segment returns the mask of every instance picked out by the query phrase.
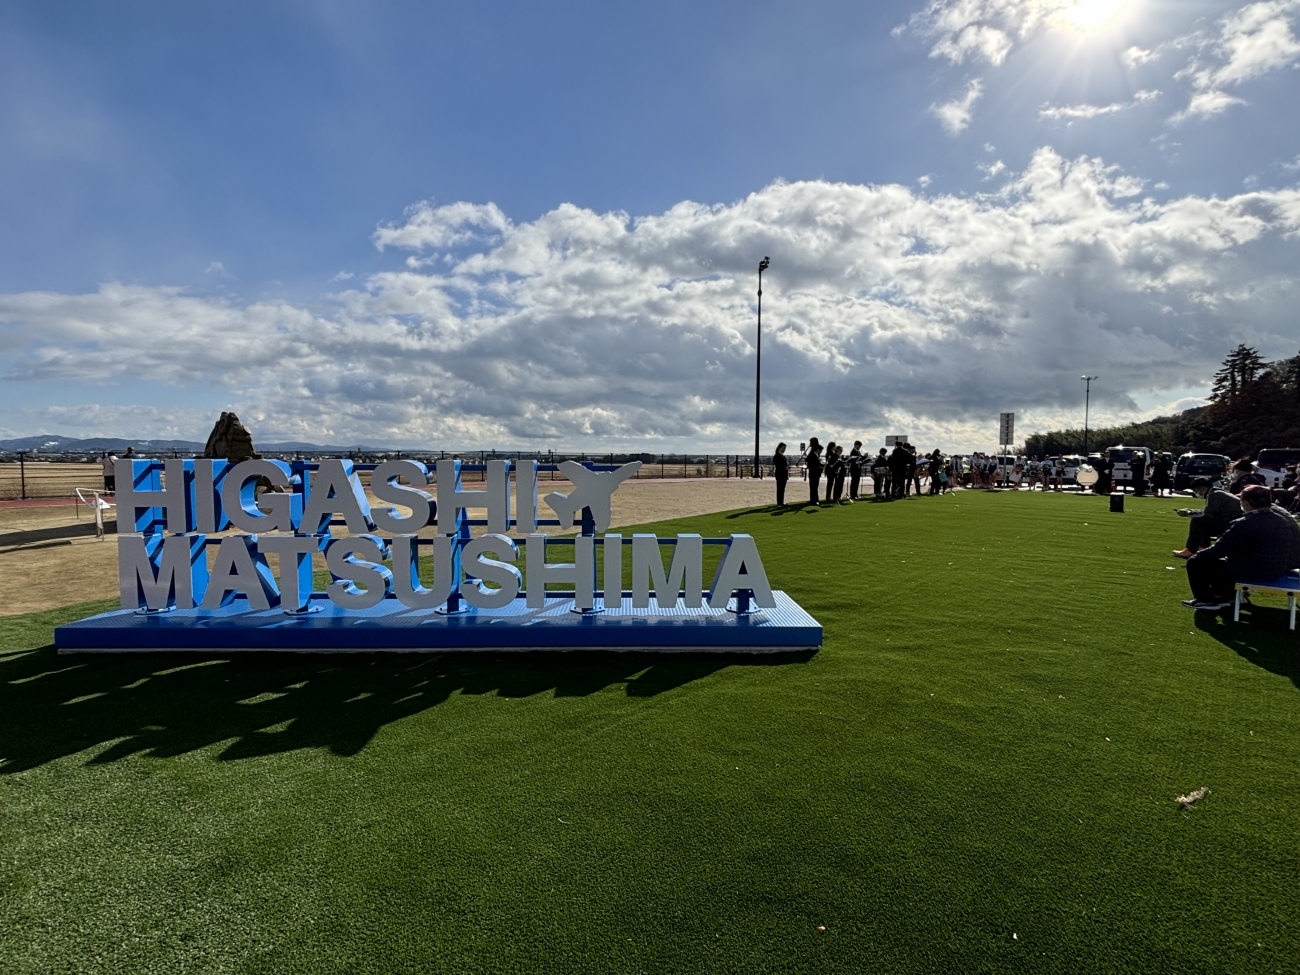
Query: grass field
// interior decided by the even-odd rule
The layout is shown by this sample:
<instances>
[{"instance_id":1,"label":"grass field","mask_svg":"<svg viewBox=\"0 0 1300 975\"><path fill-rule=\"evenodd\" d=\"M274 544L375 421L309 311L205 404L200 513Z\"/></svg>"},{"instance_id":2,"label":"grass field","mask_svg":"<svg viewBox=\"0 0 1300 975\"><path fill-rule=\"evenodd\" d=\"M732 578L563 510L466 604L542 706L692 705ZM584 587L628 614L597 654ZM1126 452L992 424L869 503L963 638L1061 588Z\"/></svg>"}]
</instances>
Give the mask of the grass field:
<instances>
[{"instance_id":1,"label":"grass field","mask_svg":"<svg viewBox=\"0 0 1300 975\"><path fill-rule=\"evenodd\" d=\"M101 603L0 620L0 972L35 972L738 972L1296 972L1300 955L1300 643L1280 608L1259 608L1239 624L1184 609L1185 575L1167 554L1184 539L1172 502L1130 498L1127 514L1109 514L1105 498L967 492L954 497L776 514L763 510L657 525L657 532L753 533L772 578L824 624L825 648L807 660L598 655L273 658L57 657L48 646L54 624L106 607ZM1173 797L1205 785L1212 793L1187 811Z\"/></svg>"}]
</instances>

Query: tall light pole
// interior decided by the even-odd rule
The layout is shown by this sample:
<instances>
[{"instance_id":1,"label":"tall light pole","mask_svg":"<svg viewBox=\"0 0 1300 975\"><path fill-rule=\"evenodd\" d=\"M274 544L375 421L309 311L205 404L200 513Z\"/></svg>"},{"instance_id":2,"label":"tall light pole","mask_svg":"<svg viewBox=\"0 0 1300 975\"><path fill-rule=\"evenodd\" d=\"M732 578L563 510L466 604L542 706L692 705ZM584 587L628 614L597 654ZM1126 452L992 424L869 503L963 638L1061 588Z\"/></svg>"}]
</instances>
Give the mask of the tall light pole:
<instances>
[{"instance_id":1,"label":"tall light pole","mask_svg":"<svg viewBox=\"0 0 1300 975\"><path fill-rule=\"evenodd\" d=\"M756 344L757 357L756 362L756 394L755 417L754 468L754 477L761 477L760 454L761 352L761 317L762 277L763 273L770 265L770 258L765 256L759 264L758 269L758 322Z\"/></svg>"},{"instance_id":2,"label":"tall light pole","mask_svg":"<svg viewBox=\"0 0 1300 975\"><path fill-rule=\"evenodd\" d=\"M1086 375L1079 378L1085 382L1085 424L1084 431L1083 452L1085 459L1088 455L1088 432L1089 418L1090 396L1090 383L1099 377Z\"/></svg>"}]
</instances>

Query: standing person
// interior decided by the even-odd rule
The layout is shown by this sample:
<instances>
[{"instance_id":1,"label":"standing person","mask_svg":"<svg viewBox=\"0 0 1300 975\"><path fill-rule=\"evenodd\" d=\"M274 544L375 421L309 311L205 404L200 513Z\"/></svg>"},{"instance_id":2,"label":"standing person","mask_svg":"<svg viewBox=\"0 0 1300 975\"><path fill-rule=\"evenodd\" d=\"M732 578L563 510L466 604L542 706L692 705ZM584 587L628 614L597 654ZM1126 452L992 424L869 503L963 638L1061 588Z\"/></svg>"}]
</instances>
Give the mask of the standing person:
<instances>
[{"instance_id":1,"label":"standing person","mask_svg":"<svg viewBox=\"0 0 1300 975\"><path fill-rule=\"evenodd\" d=\"M821 456L822 448L817 437L809 437L809 444L805 460L810 494L810 504L819 504L819 482L821 477L823 465Z\"/></svg>"},{"instance_id":2,"label":"standing person","mask_svg":"<svg viewBox=\"0 0 1300 975\"><path fill-rule=\"evenodd\" d=\"M115 464L117 459L116 455L109 451L104 454L102 460L102 469L104 485L104 489L106 493L115 494Z\"/></svg>"},{"instance_id":3,"label":"standing person","mask_svg":"<svg viewBox=\"0 0 1300 975\"><path fill-rule=\"evenodd\" d=\"M842 493L844 474L844 463L842 453L842 446L830 441L827 446L825 455L826 459L825 470L826 487L825 500L839 502Z\"/></svg>"},{"instance_id":4,"label":"standing person","mask_svg":"<svg viewBox=\"0 0 1300 975\"><path fill-rule=\"evenodd\" d=\"M1136 453L1130 464L1130 468L1132 476L1132 486L1134 494L1138 496L1144 496L1147 489L1147 481L1148 465L1144 454Z\"/></svg>"},{"instance_id":5,"label":"standing person","mask_svg":"<svg viewBox=\"0 0 1300 975\"><path fill-rule=\"evenodd\" d=\"M789 463L785 454L787 445L783 442L779 442L773 457L773 466L776 483L776 504L781 507L785 507L785 493L789 475Z\"/></svg>"},{"instance_id":6,"label":"standing person","mask_svg":"<svg viewBox=\"0 0 1300 975\"><path fill-rule=\"evenodd\" d=\"M1166 452L1161 452L1156 457L1153 468L1151 483L1155 496L1161 497L1163 492L1167 492L1168 496L1172 496L1173 481L1172 476L1173 472L1171 455Z\"/></svg>"},{"instance_id":7,"label":"standing person","mask_svg":"<svg viewBox=\"0 0 1300 975\"><path fill-rule=\"evenodd\" d=\"M1112 470L1113 466L1107 454L1103 453L1095 466L1098 475L1098 479L1093 488L1094 494L1109 494L1112 486Z\"/></svg>"},{"instance_id":8,"label":"standing person","mask_svg":"<svg viewBox=\"0 0 1300 975\"><path fill-rule=\"evenodd\" d=\"M886 448L882 447L873 462L872 475L874 496L879 497L888 497L889 491L889 464Z\"/></svg>"},{"instance_id":9,"label":"standing person","mask_svg":"<svg viewBox=\"0 0 1300 975\"><path fill-rule=\"evenodd\" d=\"M889 454L890 482L890 496L895 499L903 497L905 489L908 459L903 443L895 444L894 450Z\"/></svg>"},{"instance_id":10,"label":"standing person","mask_svg":"<svg viewBox=\"0 0 1300 975\"><path fill-rule=\"evenodd\" d=\"M939 494L941 490L942 458L941 452L937 448L930 453L929 471L930 483L929 494L933 496Z\"/></svg>"},{"instance_id":11,"label":"standing person","mask_svg":"<svg viewBox=\"0 0 1300 975\"><path fill-rule=\"evenodd\" d=\"M922 492L920 482L919 465L917 459L917 449L909 443L905 445L908 453L907 482L905 493L910 494L914 486L916 495L920 496Z\"/></svg>"},{"instance_id":12,"label":"standing person","mask_svg":"<svg viewBox=\"0 0 1300 975\"><path fill-rule=\"evenodd\" d=\"M848 460L850 480L849 491L849 500L857 500L859 496L860 484L863 466L862 441L855 441Z\"/></svg>"}]
</instances>

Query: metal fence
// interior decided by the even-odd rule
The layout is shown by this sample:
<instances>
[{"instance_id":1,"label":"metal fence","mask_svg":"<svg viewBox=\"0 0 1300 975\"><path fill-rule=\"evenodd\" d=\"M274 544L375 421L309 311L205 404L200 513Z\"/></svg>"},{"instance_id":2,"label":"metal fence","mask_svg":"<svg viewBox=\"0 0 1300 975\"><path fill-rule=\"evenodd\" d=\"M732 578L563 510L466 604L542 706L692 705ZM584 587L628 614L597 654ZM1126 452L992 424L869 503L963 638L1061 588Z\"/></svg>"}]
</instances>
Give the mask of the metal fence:
<instances>
[{"instance_id":1,"label":"metal fence","mask_svg":"<svg viewBox=\"0 0 1300 975\"><path fill-rule=\"evenodd\" d=\"M470 452L439 451L378 453L360 452L304 455L267 453L263 456L272 459L313 461L329 457L345 456L360 464L373 464L389 459L413 459L426 464L432 469L438 459L458 459L477 465L493 459L535 460L548 465L570 460L588 463L619 465L640 459L642 466L635 476L639 479L721 478L754 477L752 457L728 454L626 454L614 453L489 451ZM104 484L101 461L96 457L25 453L0 455L0 500L72 499L76 489L104 492ZM543 471L539 476L542 481L563 480L563 473ZM465 481L482 480L484 473L475 471L464 474ZM760 477L772 477L771 466L761 465ZM189 456L169 452L164 456Z\"/></svg>"}]
</instances>

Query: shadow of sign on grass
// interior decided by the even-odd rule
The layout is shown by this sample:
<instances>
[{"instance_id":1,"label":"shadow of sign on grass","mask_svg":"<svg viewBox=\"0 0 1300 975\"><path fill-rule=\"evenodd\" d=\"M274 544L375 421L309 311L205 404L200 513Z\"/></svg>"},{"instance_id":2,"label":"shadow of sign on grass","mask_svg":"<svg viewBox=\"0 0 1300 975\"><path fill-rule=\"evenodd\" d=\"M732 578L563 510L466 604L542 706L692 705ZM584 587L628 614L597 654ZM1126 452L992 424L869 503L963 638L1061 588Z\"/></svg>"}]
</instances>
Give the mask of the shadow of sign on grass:
<instances>
[{"instance_id":1,"label":"shadow of sign on grass","mask_svg":"<svg viewBox=\"0 0 1300 975\"><path fill-rule=\"evenodd\" d=\"M0 774L19 772L101 745L109 746L89 761L102 764L142 752L166 758L234 739L218 757L233 760L306 748L325 748L342 757L360 752L382 726L440 705L454 694L523 698L553 690L555 697L585 696L622 683L629 697L651 697L733 666L771 666L807 661L814 653L764 655L605 653L598 652L487 654L285 656L264 654L196 660L193 655L155 654L84 658L57 656L52 646L0 658Z\"/></svg>"},{"instance_id":2,"label":"shadow of sign on grass","mask_svg":"<svg viewBox=\"0 0 1300 975\"><path fill-rule=\"evenodd\" d=\"M1300 631L1289 630L1289 618L1287 610L1271 607L1255 606L1243 608L1240 622L1233 622L1231 609L1221 614L1199 611L1195 613L1195 624L1197 628L1250 662L1272 673L1289 678L1296 687L1300 689Z\"/></svg>"}]
</instances>

